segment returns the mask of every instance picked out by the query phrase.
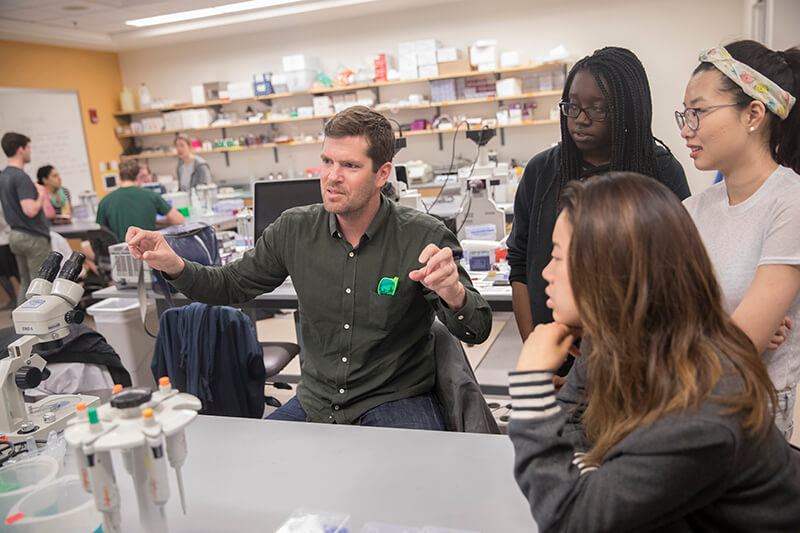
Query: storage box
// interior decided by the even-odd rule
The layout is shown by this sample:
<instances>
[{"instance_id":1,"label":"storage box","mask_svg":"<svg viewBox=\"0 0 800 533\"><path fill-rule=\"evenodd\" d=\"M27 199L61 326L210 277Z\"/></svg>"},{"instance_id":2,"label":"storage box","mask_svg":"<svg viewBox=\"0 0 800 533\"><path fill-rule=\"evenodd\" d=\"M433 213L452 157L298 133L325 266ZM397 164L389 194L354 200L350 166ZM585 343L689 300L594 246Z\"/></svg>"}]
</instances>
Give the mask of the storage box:
<instances>
[{"instance_id":1,"label":"storage box","mask_svg":"<svg viewBox=\"0 0 800 533\"><path fill-rule=\"evenodd\" d=\"M175 111L171 112L166 112L162 114L166 131L167 130L179 130L184 129L183 120L183 115L181 111ZM132 131L136 131L135 130L131 122L131 127Z\"/></svg>"},{"instance_id":2,"label":"storage box","mask_svg":"<svg viewBox=\"0 0 800 533\"><path fill-rule=\"evenodd\" d=\"M484 63L479 65L477 70L480 72L488 72L497 70L497 63Z\"/></svg>"},{"instance_id":3,"label":"storage box","mask_svg":"<svg viewBox=\"0 0 800 533\"><path fill-rule=\"evenodd\" d=\"M450 48L439 48L437 51L437 63L456 61L460 58L460 49L452 47Z\"/></svg>"},{"instance_id":4,"label":"storage box","mask_svg":"<svg viewBox=\"0 0 800 533\"><path fill-rule=\"evenodd\" d=\"M475 66L490 63L497 64L497 42L494 40L484 40L482 41L478 41L470 47L470 63Z\"/></svg>"},{"instance_id":5,"label":"storage box","mask_svg":"<svg viewBox=\"0 0 800 533\"><path fill-rule=\"evenodd\" d=\"M501 68L506 68L515 67L520 65L520 51L506 51L501 53L500 60L500 64Z\"/></svg>"},{"instance_id":6,"label":"storage box","mask_svg":"<svg viewBox=\"0 0 800 533\"><path fill-rule=\"evenodd\" d=\"M314 110L313 106L299 106L297 109L297 116L303 118L314 117Z\"/></svg>"},{"instance_id":7,"label":"storage box","mask_svg":"<svg viewBox=\"0 0 800 533\"><path fill-rule=\"evenodd\" d=\"M377 101L377 95L373 90L367 89L356 91L356 98L357 104L370 107L374 106Z\"/></svg>"},{"instance_id":8,"label":"storage box","mask_svg":"<svg viewBox=\"0 0 800 533\"><path fill-rule=\"evenodd\" d=\"M303 54L294 54L296 55L283 56L282 61L284 72L292 72L306 70L311 70L318 71L320 68L320 61L316 58L310 57Z\"/></svg>"},{"instance_id":9,"label":"storage box","mask_svg":"<svg viewBox=\"0 0 800 533\"><path fill-rule=\"evenodd\" d=\"M432 65L421 65L418 70L418 76L421 78L427 78L436 77L439 75L438 64L434 64Z\"/></svg>"},{"instance_id":10,"label":"storage box","mask_svg":"<svg viewBox=\"0 0 800 533\"><path fill-rule=\"evenodd\" d=\"M419 78L417 67L413 67L415 68L401 69L399 72L399 80L410 80Z\"/></svg>"},{"instance_id":11,"label":"storage box","mask_svg":"<svg viewBox=\"0 0 800 533\"><path fill-rule=\"evenodd\" d=\"M433 65L437 65L437 55L435 51L431 52L427 50L426 52L418 53L417 56L417 62L418 66Z\"/></svg>"},{"instance_id":12,"label":"storage box","mask_svg":"<svg viewBox=\"0 0 800 533\"><path fill-rule=\"evenodd\" d=\"M438 63L439 76L450 75L455 75L467 73L474 70L467 59L459 59L452 61Z\"/></svg>"},{"instance_id":13,"label":"storage box","mask_svg":"<svg viewBox=\"0 0 800 533\"><path fill-rule=\"evenodd\" d=\"M200 104L205 102L205 93L204 89L202 85L191 86L192 104Z\"/></svg>"},{"instance_id":14,"label":"storage box","mask_svg":"<svg viewBox=\"0 0 800 533\"><path fill-rule=\"evenodd\" d=\"M139 301L134 298L110 298L89 306L85 311L95 319L95 328L100 333L119 355L124 367L128 370L134 387L148 387L155 390L155 382L150 368L155 340L146 333L141 320ZM155 305L150 303L148 307Z\"/></svg>"},{"instance_id":15,"label":"storage box","mask_svg":"<svg viewBox=\"0 0 800 533\"><path fill-rule=\"evenodd\" d=\"M414 41L415 52L418 56L423 54L427 54L431 53L435 55L437 50L440 46L439 41L434 39L425 39Z\"/></svg>"},{"instance_id":16,"label":"storage box","mask_svg":"<svg viewBox=\"0 0 800 533\"><path fill-rule=\"evenodd\" d=\"M317 96L313 97L313 103L314 115L318 116L331 114L334 112L333 103L330 96L324 95L326 96Z\"/></svg>"},{"instance_id":17,"label":"storage box","mask_svg":"<svg viewBox=\"0 0 800 533\"><path fill-rule=\"evenodd\" d=\"M517 96L522 94L522 84L520 78L507 78L496 81L496 97L499 98L504 97Z\"/></svg>"},{"instance_id":18,"label":"storage box","mask_svg":"<svg viewBox=\"0 0 800 533\"><path fill-rule=\"evenodd\" d=\"M400 42L398 45L398 57L407 56L416 56L417 51L416 47L416 43L413 41L409 41L405 42Z\"/></svg>"},{"instance_id":19,"label":"storage box","mask_svg":"<svg viewBox=\"0 0 800 533\"><path fill-rule=\"evenodd\" d=\"M254 86L249 82L236 82L232 83L229 83L228 86L229 97L232 99L242 99L253 98L255 95Z\"/></svg>"},{"instance_id":20,"label":"storage box","mask_svg":"<svg viewBox=\"0 0 800 533\"><path fill-rule=\"evenodd\" d=\"M224 81L218 81L216 82L208 82L203 84L203 88L205 95L205 101L211 101L220 99L220 91L226 91L227 89L228 82Z\"/></svg>"},{"instance_id":21,"label":"storage box","mask_svg":"<svg viewBox=\"0 0 800 533\"><path fill-rule=\"evenodd\" d=\"M272 74L272 84L274 92L277 93L288 92L288 79L286 74L282 73Z\"/></svg>"},{"instance_id":22,"label":"storage box","mask_svg":"<svg viewBox=\"0 0 800 533\"><path fill-rule=\"evenodd\" d=\"M287 87L289 92L307 91L315 80L318 70L306 69L304 70L299 70L285 73L287 82Z\"/></svg>"},{"instance_id":23,"label":"storage box","mask_svg":"<svg viewBox=\"0 0 800 533\"><path fill-rule=\"evenodd\" d=\"M417 56L415 55L401 55L398 59L398 69L402 71L404 70L415 69L418 67Z\"/></svg>"}]
</instances>

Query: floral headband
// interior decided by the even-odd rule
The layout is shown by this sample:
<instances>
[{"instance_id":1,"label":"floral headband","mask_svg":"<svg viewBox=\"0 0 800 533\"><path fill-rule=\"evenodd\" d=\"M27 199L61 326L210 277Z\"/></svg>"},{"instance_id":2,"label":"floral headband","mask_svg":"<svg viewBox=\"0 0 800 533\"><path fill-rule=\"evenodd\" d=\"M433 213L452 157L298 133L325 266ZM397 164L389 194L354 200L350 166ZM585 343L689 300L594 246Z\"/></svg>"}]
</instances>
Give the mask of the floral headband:
<instances>
[{"instance_id":1,"label":"floral headband","mask_svg":"<svg viewBox=\"0 0 800 533\"><path fill-rule=\"evenodd\" d=\"M699 61L708 62L712 64L735 83L749 96L760 101L771 111L783 120L787 118L797 99L768 78L749 66L733 58L724 47L716 47L700 54Z\"/></svg>"}]
</instances>

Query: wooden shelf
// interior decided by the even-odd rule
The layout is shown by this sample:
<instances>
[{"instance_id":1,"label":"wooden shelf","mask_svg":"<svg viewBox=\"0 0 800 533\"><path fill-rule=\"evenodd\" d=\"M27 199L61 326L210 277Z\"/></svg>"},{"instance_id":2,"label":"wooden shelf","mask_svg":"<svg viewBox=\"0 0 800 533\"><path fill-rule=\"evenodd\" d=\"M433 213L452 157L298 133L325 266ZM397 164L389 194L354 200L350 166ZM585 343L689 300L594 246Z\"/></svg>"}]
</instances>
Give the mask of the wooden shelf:
<instances>
[{"instance_id":1,"label":"wooden shelf","mask_svg":"<svg viewBox=\"0 0 800 533\"><path fill-rule=\"evenodd\" d=\"M215 148L211 150L199 150L192 152L195 154L201 154L233 152L238 152L287 146L299 146L315 144L321 144L323 141L319 139L304 141L293 141L273 143L266 143L258 145L233 147ZM540 126L560 124L560 120L540 120L536 121L529 121L516 124L500 125L494 127L499 129L530 126ZM137 159L148 159L170 157L177 157L177 153L171 152L169 153L150 153L131 155L125 155L121 156L121 160ZM430 129L404 132L403 137L437 134L451 133L456 131L456 127L446 129ZM479 130L484 126L477 126L469 128L471 130ZM460 131L468 131L463 129Z\"/></svg>"},{"instance_id":2,"label":"wooden shelf","mask_svg":"<svg viewBox=\"0 0 800 533\"><path fill-rule=\"evenodd\" d=\"M408 110L434 109L440 107L444 107L527 99L543 97L560 96L562 92L560 89L555 91L537 92L505 97L494 97L465 99L441 102L433 102L410 106L401 106L390 108L383 107L375 110L382 113L391 113ZM155 132L116 135L119 138L133 138L158 135L172 134L182 132L203 131L227 128L237 128L272 124L289 123L307 120L332 118L333 114L308 117L292 117L281 119L271 119L255 122L245 122L199 128L189 128L178 130L166 130Z\"/></svg>"},{"instance_id":3,"label":"wooden shelf","mask_svg":"<svg viewBox=\"0 0 800 533\"><path fill-rule=\"evenodd\" d=\"M128 112L119 112L114 114L115 117L127 117L133 115L148 114L169 111L198 108L210 107L214 106L276 99L307 95L319 95L340 92L347 92L362 89L383 87L434 81L438 80L491 75L498 75L548 69L566 65L562 62L549 62L541 64L507 68L481 72L477 71L472 71L426 78L417 78L409 80L402 80L379 82L341 87L335 87L323 89L292 92L276 93L268 95L242 99L208 101L200 104L182 104L161 108L153 108Z\"/></svg>"}]
</instances>

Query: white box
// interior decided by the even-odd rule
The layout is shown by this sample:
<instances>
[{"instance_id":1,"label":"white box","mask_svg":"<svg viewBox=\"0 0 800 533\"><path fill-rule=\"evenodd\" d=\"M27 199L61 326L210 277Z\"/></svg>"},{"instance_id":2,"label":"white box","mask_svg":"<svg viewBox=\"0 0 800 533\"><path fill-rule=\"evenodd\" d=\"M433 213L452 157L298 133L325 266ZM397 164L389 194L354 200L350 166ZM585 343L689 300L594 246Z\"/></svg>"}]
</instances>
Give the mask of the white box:
<instances>
[{"instance_id":1,"label":"white box","mask_svg":"<svg viewBox=\"0 0 800 533\"><path fill-rule=\"evenodd\" d=\"M483 63L478 65L477 66L477 70L480 72L485 72L497 70L497 63Z\"/></svg>"},{"instance_id":2,"label":"white box","mask_svg":"<svg viewBox=\"0 0 800 533\"><path fill-rule=\"evenodd\" d=\"M334 110L332 101L330 96L314 96L313 99L313 103L314 115L318 116L331 114Z\"/></svg>"},{"instance_id":3,"label":"white box","mask_svg":"<svg viewBox=\"0 0 800 533\"><path fill-rule=\"evenodd\" d=\"M304 54L297 54L282 57L283 71L292 72L304 70L313 70L317 71L320 67L320 63L318 59L307 56Z\"/></svg>"},{"instance_id":4,"label":"white box","mask_svg":"<svg viewBox=\"0 0 800 533\"><path fill-rule=\"evenodd\" d=\"M228 89L229 95L231 99L243 99L252 98L255 96L254 87L251 82L234 82L228 84Z\"/></svg>"},{"instance_id":5,"label":"white box","mask_svg":"<svg viewBox=\"0 0 800 533\"><path fill-rule=\"evenodd\" d=\"M375 105L377 98L377 94L372 90L366 89L356 91L356 98L358 105L362 105L370 107Z\"/></svg>"},{"instance_id":6,"label":"white box","mask_svg":"<svg viewBox=\"0 0 800 533\"><path fill-rule=\"evenodd\" d=\"M183 120L183 116L181 111L174 111L172 112L166 112L162 114L166 130L179 130L184 128ZM133 131L133 122L131 125Z\"/></svg>"},{"instance_id":7,"label":"white box","mask_svg":"<svg viewBox=\"0 0 800 533\"><path fill-rule=\"evenodd\" d=\"M304 91L309 89L315 80L317 75L317 71L312 69L307 69L303 70L299 70L285 73L287 81L287 87L289 92Z\"/></svg>"},{"instance_id":8,"label":"white box","mask_svg":"<svg viewBox=\"0 0 800 533\"><path fill-rule=\"evenodd\" d=\"M314 117L314 110L313 106L299 106L297 109L297 116L303 118Z\"/></svg>"},{"instance_id":9,"label":"white box","mask_svg":"<svg viewBox=\"0 0 800 533\"><path fill-rule=\"evenodd\" d=\"M421 78L426 78L437 77L439 74L438 67L437 63L432 65L423 65L419 67L418 72L418 76Z\"/></svg>"},{"instance_id":10,"label":"white box","mask_svg":"<svg viewBox=\"0 0 800 533\"><path fill-rule=\"evenodd\" d=\"M409 41L405 42L400 42L398 45L398 56L411 55L416 57L416 43L413 41Z\"/></svg>"},{"instance_id":11,"label":"white box","mask_svg":"<svg viewBox=\"0 0 800 533\"><path fill-rule=\"evenodd\" d=\"M345 98L343 94L338 94L331 97L335 113L339 113L347 107L346 105Z\"/></svg>"},{"instance_id":12,"label":"white box","mask_svg":"<svg viewBox=\"0 0 800 533\"><path fill-rule=\"evenodd\" d=\"M435 51L433 52L425 51L427 52L421 52L417 54L417 62L418 66L437 65L437 56Z\"/></svg>"},{"instance_id":13,"label":"white box","mask_svg":"<svg viewBox=\"0 0 800 533\"><path fill-rule=\"evenodd\" d=\"M460 52L458 48L450 47L452 48L439 48L437 51L437 62L447 62L454 61L458 60L460 56Z\"/></svg>"},{"instance_id":14,"label":"white box","mask_svg":"<svg viewBox=\"0 0 800 533\"><path fill-rule=\"evenodd\" d=\"M504 109L500 109L502 110L497 111L496 116L498 125L507 125L509 122L509 114L508 110Z\"/></svg>"},{"instance_id":15,"label":"white box","mask_svg":"<svg viewBox=\"0 0 800 533\"><path fill-rule=\"evenodd\" d=\"M416 79L419 77L417 68L415 66L413 69L409 68L410 69L400 69L399 74L399 80L407 80Z\"/></svg>"},{"instance_id":16,"label":"white box","mask_svg":"<svg viewBox=\"0 0 800 533\"><path fill-rule=\"evenodd\" d=\"M497 60L497 42L494 40L484 40L482 41L478 41L470 47L470 61L473 66L477 66L490 63L496 64Z\"/></svg>"},{"instance_id":17,"label":"white box","mask_svg":"<svg viewBox=\"0 0 800 533\"><path fill-rule=\"evenodd\" d=\"M416 55L431 53L436 54L436 50L440 47L439 41L434 39L426 39L414 41Z\"/></svg>"},{"instance_id":18,"label":"white box","mask_svg":"<svg viewBox=\"0 0 800 533\"><path fill-rule=\"evenodd\" d=\"M496 97L499 98L504 97L517 96L522 94L522 84L520 78L507 78L496 81Z\"/></svg>"},{"instance_id":19,"label":"white box","mask_svg":"<svg viewBox=\"0 0 800 533\"><path fill-rule=\"evenodd\" d=\"M522 121L522 112L521 108L516 108L512 109L509 109L509 124L520 124Z\"/></svg>"},{"instance_id":20,"label":"white box","mask_svg":"<svg viewBox=\"0 0 800 533\"><path fill-rule=\"evenodd\" d=\"M345 93L344 96L346 107L350 107L358 104L356 94L355 92L351 92L349 93Z\"/></svg>"},{"instance_id":21,"label":"white box","mask_svg":"<svg viewBox=\"0 0 800 533\"><path fill-rule=\"evenodd\" d=\"M157 132L164 130L164 119L161 117L154 117L150 118L141 118L142 132L146 133Z\"/></svg>"},{"instance_id":22,"label":"white box","mask_svg":"<svg viewBox=\"0 0 800 533\"><path fill-rule=\"evenodd\" d=\"M417 55L401 55L398 59L398 70L402 71L407 70L416 69L418 66Z\"/></svg>"},{"instance_id":23,"label":"white box","mask_svg":"<svg viewBox=\"0 0 800 533\"><path fill-rule=\"evenodd\" d=\"M515 67L520 65L520 51L506 51L501 53L500 60L500 64L501 68L506 68Z\"/></svg>"},{"instance_id":24,"label":"white box","mask_svg":"<svg viewBox=\"0 0 800 533\"><path fill-rule=\"evenodd\" d=\"M204 89L202 85L191 86L192 104L200 104L205 102L205 93Z\"/></svg>"},{"instance_id":25,"label":"white box","mask_svg":"<svg viewBox=\"0 0 800 533\"><path fill-rule=\"evenodd\" d=\"M271 80L273 88L276 93L288 92L287 75L283 73L272 74Z\"/></svg>"},{"instance_id":26,"label":"white box","mask_svg":"<svg viewBox=\"0 0 800 533\"><path fill-rule=\"evenodd\" d=\"M142 387L155 388L155 382L150 367L154 348L155 340L146 333L141 320L139 301L135 298L109 298L90 306L85 311L94 318L96 330L100 333L118 354L124 367L128 370L134 387ZM148 304L149 308L155 304Z\"/></svg>"}]
</instances>

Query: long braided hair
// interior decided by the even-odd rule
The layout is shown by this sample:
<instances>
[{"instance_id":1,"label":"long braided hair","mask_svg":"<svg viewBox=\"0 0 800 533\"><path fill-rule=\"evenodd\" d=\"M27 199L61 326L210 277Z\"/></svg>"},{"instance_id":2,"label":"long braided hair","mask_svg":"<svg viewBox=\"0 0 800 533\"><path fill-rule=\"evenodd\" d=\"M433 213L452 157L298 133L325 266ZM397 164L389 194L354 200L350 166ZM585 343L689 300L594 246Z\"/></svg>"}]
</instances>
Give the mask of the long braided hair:
<instances>
[{"instance_id":1,"label":"long braided hair","mask_svg":"<svg viewBox=\"0 0 800 533\"><path fill-rule=\"evenodd\" d=\"M655 155L654 141L658 142L669 152L665 144L653 136L651 127L652 119L652 105L650 87L644 67L636 55L628 49L617 47L604 47L576 62L568 74L562 94L562 100L567 101L575 75L584 70L592 75L605 98L610 111L608 116L611 132L611 164L607 167L603 166L602 171L632 171L658 179L659 173ZM558 187L556 198L560 198L562 190L568 181L583 178L582 157L568 130L567 117L561 114L560 174L558 179L551 182L542 197L543 204L554 184ZM538 234L541 221L539 217L536 225Z\"/></svg>"}]
</instances>

